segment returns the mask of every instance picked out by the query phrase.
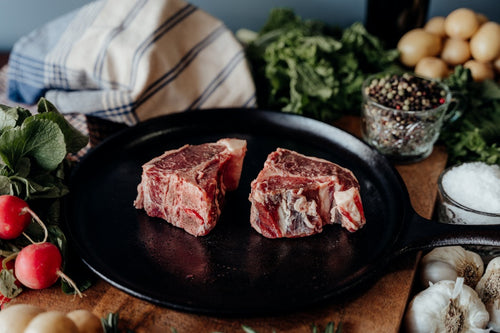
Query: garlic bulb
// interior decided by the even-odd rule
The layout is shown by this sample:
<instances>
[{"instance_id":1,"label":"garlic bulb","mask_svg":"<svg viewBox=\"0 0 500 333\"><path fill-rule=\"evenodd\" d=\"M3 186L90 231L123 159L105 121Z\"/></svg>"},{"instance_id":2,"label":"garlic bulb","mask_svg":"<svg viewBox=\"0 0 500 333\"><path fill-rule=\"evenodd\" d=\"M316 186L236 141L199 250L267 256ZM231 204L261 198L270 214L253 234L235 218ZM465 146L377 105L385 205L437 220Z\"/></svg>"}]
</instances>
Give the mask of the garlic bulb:
<instances>
[{"instance_id":1,"label":"garlic bulb","mask_svg":"<svg viewBox=\"0 0 500 333\"><path fill-rule=\"evenodd\" d=\"M474 252L466 250L460 246L449 246L445 247L439 247L435 248L423 257L420 264L420 278L423 286L427 287L430 282L435 283L442 280L450 280L455 281L457 277L463 277L466 285L474 288L480 279L484 271L484 264L480 256Z\"/></svg>"},{"instance_id":2,"label":"garlic bulb","mask_svg":"<svg viewBox=\"0 0 500 333\"><path fill-rule=\"evenodd\" d=\"M485 305L490 315L490 320L489 327L496 331L500 331L500 257L496 257L489 262L484 275L476 286L476 290L479 296Z\"/></svg>"},{"instance_id":3,"label":"garlic bulb","mask_svg":"<svg viewBox=\"0 0 500 333\"><path fill-rule=\"evenodd\" d=\"M407 333L452 332L458 333L481 332L488 332L491 330L485 328L489 320L489 315L484 305L474 290L465 284L463 278L457 278L456 282L448 280L443 280L431 285L416 295L410 303L404 319L405 328Z\"/></svg>"}]
</instances>

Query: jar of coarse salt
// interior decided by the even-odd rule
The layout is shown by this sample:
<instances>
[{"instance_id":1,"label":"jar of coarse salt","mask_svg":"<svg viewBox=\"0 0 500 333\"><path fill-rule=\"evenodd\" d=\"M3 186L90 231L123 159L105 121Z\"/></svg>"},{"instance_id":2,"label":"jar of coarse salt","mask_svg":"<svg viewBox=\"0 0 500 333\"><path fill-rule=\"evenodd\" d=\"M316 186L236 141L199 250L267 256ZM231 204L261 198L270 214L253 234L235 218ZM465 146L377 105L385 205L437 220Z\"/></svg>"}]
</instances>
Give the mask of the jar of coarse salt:
<instances>
[{"instance_id":1,"label":"jar of coarse salt","mask_svg":"<svg viewBox=\"0 0 500 333\"><path fill-rule=\"evenodd\" d=\"M459 224L500 224L500 165L491 165L481 162L470 162L454 166L447 169L440 176L438 182L438 188L439 192L437 212L439 221L444 223Z\"/></svg>"}]
</instances>

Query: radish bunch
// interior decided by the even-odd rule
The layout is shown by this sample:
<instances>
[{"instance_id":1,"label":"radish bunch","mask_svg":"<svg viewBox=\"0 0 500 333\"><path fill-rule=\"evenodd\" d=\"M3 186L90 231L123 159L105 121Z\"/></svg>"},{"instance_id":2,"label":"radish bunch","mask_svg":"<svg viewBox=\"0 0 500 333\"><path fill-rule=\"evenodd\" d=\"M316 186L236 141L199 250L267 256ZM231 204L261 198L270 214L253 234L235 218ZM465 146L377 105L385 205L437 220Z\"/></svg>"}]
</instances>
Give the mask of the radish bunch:
<instances>
[{"instance_id":1,"label":"radish bunch","mask_svg":"<svg viewBox=\"0 0 500 333\"><path fill-rule=\"evenodd\" d=\"M47 242L48 232L44 224L36 214L30 209L25 201L15 196L9 195L0 195L0 239L10 240L18 237L22 234L30 240L31 244L23 248L12 256L5 259L2 264L5 268L7 262L15 257L15 263L14 268L15 276L20 283L25 286L32 289L42 289L50 287L60 278L69 283L76 291L81 296L80 292L72 280L67 277L61 270L62 264L62 256L59 250L54 244ZM34 242L24 231L31 222L32 218L44 229L45 236L42 242Z\"/></svg>"}]
</instances>

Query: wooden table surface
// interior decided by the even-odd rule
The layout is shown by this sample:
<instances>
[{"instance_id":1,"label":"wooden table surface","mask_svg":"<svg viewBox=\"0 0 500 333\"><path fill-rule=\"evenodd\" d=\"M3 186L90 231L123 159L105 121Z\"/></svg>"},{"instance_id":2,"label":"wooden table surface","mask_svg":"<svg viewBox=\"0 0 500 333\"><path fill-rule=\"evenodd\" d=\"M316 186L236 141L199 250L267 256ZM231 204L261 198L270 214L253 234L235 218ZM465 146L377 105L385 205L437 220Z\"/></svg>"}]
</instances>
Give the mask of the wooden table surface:
<instances>
[{"instance_id":1,"label":"wooden table surface","mask_svg":"<svg viewBox=\"0 0 500 333\"><path fill-rule=\"evenodd\" d=\"M311 332L311 325L314 324L323 329L329 321L343 323L344 333L357 332L399 332L403 314L412 290L419 253L398 257L372 285L348 300L328 303L301 312L275 317L228 318L185 313L157 306L131 296L101 280L84 292L85 296L81 298L63 294L58 285L40 291L26 290L9 304L26 303L37 305L47 309L64 311L85 308L102 317L111 312L119 313L121 320L121 328L133 329L136 333L145 332L169 332L175 328L179 333L188 332L243 332L242 325L247 325L259 333L272 332ZM407 187L413 207L422 217L431 218L437 193L437 180L446 163L446 153L442 147L435 147L433 153L426 159L416 163L396 166ZM359 117L344 117L335 125L359 136ZM6 56L0 54L0 66L7 61Z\"/></svg>"}]
</instances>

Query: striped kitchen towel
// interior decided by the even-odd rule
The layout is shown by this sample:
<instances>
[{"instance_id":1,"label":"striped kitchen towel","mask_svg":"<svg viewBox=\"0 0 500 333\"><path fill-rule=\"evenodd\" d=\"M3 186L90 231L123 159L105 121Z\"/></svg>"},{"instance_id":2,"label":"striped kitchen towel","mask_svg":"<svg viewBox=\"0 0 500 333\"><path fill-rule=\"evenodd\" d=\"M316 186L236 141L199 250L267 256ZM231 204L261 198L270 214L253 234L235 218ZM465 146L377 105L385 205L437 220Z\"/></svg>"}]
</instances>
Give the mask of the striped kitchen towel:
<instances>
[{"instance_id":1,"label":"striped kitchen towel","mask_svg":"<svg viewBox=\"0 0 500 333\"><path fill-rule=\"evenodd\" d=\"M42 95L51 102L63 113L79 113L129 125L160 115L194 109L221 107L254 107L256 103L255 87L243 49L230 30L219 20L183 0L103 0L92 2L37 29L17 41L10 55L8 66L8 96L11 101L26 104L35 104Z\"/></svg>"}]
</instances>

